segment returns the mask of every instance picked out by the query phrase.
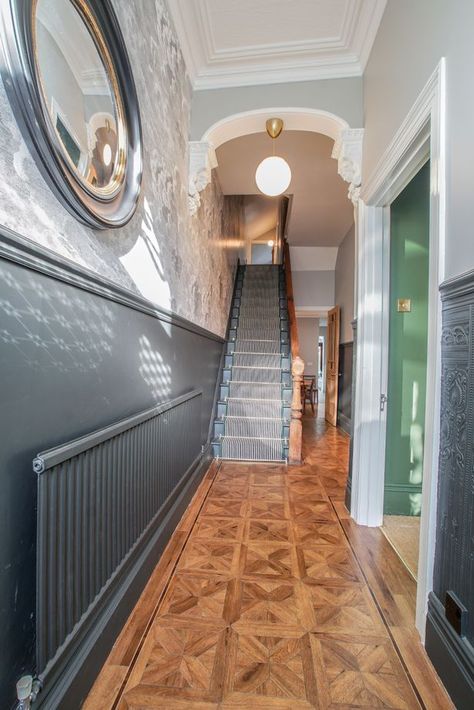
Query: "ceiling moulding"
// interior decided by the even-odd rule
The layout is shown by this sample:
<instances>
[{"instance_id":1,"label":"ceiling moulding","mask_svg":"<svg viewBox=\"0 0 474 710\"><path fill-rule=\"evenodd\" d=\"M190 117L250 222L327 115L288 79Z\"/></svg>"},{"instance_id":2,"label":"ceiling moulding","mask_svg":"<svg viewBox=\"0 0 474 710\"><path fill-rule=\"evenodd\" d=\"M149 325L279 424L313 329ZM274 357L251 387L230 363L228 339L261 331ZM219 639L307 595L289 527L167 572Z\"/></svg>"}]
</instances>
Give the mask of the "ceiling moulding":
<instances>
[{"instance_id":1,"label":"ceiling moulding","mask_svg":"<svg viewBox=\"0 0 474 710\"><path fill-rule=\"evenodd\" d=\"M199 73L192 82L194 90L201 90L285 83L304 81L358 77L362 76L362 67L358 61L342 61L338 63L332 60L327 62L319 62L311 61L306 65L296 64L289 62L285 64L281 63L273 68L245 70L238 69Z\"/></svg>"},{"instance_id":2,"label":"ceiling moulding","mask_svg":"<svg viewBox=\"0 0 474 710\"><path fill-rule=\"evenodd\" d=\"M364 129L342 129L334 144L332 153L332 157L338 161L338 173L349 185L348 196L354 204L357 204L360 192L361 177L362 152Z\"/></svg>"},{"instance_id":3,"label":"ceiling moulding","mask_svg":"<svg viewBox=\"0 0 474 710\"><path fill-rule=\"evenodd\" d=\"M271 41L254 44L245 43L245 27L242 31L242 44L220 48L222 30L216 34L213 25L212 9L208 0L168 0L169 6L193 88L199 90L219 88L358 76L362 75L386 5L386 0L348 0L339 19L339 28L336 33L314 38L296 39L292 41ZM327 13L334 12L334 6L327 0ZM259 9L259 0L255 0L255 11Z\"/></svg>"},{"instance_id":4,"label":"ceiling moulding","mask_svg":"<svg viewBox=\"0 0 474 710\"><path fill-rule=\"evenodd\" d=\"M196 214L201 202L200 194L207 186L211 181L212 168L217 167L217 158L212 144L206 141L189 141L189 174L188 197L189 210L192 215Z\"/></svg>"}]
</instances>

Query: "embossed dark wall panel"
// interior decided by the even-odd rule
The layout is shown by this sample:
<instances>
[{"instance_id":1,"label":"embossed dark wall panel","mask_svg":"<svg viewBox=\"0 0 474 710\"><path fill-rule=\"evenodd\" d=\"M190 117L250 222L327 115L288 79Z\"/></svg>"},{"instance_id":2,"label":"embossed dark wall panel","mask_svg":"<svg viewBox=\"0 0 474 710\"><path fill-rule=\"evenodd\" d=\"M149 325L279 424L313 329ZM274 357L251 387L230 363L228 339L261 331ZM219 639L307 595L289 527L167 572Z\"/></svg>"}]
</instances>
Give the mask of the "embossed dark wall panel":
<instances>
[{"instance_id":1,"label":"embossed dark wall panel","mask_svg":"<svg viewBox=\"0 0 474 710\"><path fill-rule=\"evenodd\" d=\"M442 287L443 310L442 349L441 416L436 548L435 559L433 593L430 598L428 618L426 647L458 708L474 707L474 528L474 271L445 283ZM453 591L467 611L463 635L458 634L445 615L446 594Z\"/></svg>"},{"instance_id":2,"label":"embossed dark wall panel","mask_svg":"<svg viewBox=\"0 0 474 710\"><path fill-rule=\"evenodd\" d=\"M438 502L438 521L434 589L435 593L444 605L446 591L453 590L462 602L470 611L467 638L474 643L474 482L473 459L473 408L474 402L473 331L474 292L469 296L446 300L444 304L442 342L442 382L441 405L440 460Z\"/></svg>"}]
</instances>

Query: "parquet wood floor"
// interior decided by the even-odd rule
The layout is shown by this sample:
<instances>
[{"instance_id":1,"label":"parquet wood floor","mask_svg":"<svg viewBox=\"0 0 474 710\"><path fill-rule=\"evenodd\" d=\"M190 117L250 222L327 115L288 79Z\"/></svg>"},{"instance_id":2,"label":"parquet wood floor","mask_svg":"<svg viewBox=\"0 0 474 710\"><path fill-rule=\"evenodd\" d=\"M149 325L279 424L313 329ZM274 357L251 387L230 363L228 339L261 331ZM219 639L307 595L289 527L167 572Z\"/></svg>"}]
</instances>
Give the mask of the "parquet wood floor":
<instances>
[{"instance_id":1,"label":"parquet wood floor","mask_svg":"<svg viewBox=\"0 0 474 710\"><path fill-rule=\"evenodd\" d=\"M321 421L308 417L304 421L304 465L290 468L280 464L244 464L227 462L211 467L101 672L84 706L84 710L117 710L241 708L346 710L350 708L443 709L452 707L419 642L414 626L414 592L410 576L403 577L403 564L385 548L376 531L356 526L343 506L348 460L348 437Z\"/></svg>"}]
</instances>

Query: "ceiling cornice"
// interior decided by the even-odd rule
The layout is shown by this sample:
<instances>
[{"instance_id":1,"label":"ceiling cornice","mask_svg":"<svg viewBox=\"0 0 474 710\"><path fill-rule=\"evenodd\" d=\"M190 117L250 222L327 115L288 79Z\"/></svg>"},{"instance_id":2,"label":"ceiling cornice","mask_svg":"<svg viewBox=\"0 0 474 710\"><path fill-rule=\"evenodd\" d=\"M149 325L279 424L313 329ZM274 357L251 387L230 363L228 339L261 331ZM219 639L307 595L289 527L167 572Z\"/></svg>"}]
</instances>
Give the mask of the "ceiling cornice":
<instances>
[{"instance_id":1,"label":"ceiling cornice","mask_svg":"<svg viewBox=\"0 0 474 710\"><path fill-rule=\"evenodd\" d=\"M221 49L216 47L212 32L212 24L208 0L167 0L176 29L192 85L195 90L322 79L362 76L387 0L352 0L346 4L339 35L312 40L280 42L272 44L250 45L242 44L237 47Z\"/></svg>"},{"instance_id":2,"label":"ceiling cornice","mask_svg":"<svg viewBox=\"0 0 474 710\"><path fill-rule=\"evenodd\" d=\"M298 81L306 81L336 78L356 77L362 75L362 69L359 62L342 62L336 65L332 63L323 63L317 64L310 62L306 65L297 65L293 63L279 64L278 68L270 68L249 70L215 71L204 76L196 77L192 83L195 90L215 89L233 87L271 84L284 83Z\"/></svg>"},{"instance_id":3,"label":"ceiling cornice","mask_svg":"<svg viewBox=\"0 0 474 710\"><path fill-rule=\"evenodd\" d=\"M372 6L369 4L363 4L361 11L361 21L359 22L355 31L354 44L358 53L361 66L363 72L367 64L386 6L388 0L381 0Z\"/></svg>"}]
</instances>

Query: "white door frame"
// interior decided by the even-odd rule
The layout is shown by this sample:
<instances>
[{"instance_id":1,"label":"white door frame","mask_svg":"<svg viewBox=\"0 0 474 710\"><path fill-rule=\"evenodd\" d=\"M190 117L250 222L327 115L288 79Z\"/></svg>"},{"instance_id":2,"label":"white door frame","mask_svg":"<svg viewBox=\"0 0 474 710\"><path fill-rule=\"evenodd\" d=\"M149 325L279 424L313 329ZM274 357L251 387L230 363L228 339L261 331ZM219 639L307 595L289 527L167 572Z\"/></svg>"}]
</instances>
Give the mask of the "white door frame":
<instances>
[{"instance_id":1,"label":"white door frame","mask_svg":"<svg viewBox=\"0 0 474 710\"><path fill-rule=\"evenodd\" d=\"M427 597L432 588L436 522L436 504L439 440L441 369L441 306L439 288L444 276L445 211L445 61L443 58L438 65L369 179L363 186L358 206L357 303L357 352L352 479L351 515L358 524L378 527L383 522L386 422L386 412L380 412L380 395L387 392L388 362L388 317L390 204L410 181L426 160L430 157L430 227L427 383L420 547L418 574L416 625L423 640L426 615Z\"/></svg>"}]
</instances>

